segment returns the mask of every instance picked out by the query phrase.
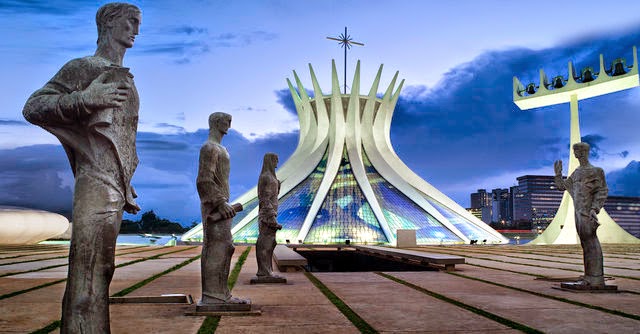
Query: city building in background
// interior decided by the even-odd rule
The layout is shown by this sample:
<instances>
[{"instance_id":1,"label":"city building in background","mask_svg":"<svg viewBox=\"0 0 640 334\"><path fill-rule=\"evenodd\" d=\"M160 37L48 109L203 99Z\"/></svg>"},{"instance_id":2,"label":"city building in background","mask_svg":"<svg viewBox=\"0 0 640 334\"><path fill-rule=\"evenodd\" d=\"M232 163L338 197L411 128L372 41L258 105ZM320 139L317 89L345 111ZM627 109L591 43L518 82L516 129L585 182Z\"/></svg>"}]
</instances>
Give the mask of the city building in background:
<instances>
[{"instance_id":1,"label":"city building in background","mask_svg":"<svg viewBox=\"0 0 640 334\"><path fill-rule=\"evenodd\" d=\"M544 230L551 222L555 216L563 196L563 191L558 190L555 185L553 176L531 175L525 175L517 178L518 185L514 187L513 200L513 221L515 227L523 229L535 229Z\"/></svg>"},{"instance_id":2,"label":"city building in background","mask_svg":"<svg viewBox=\"0 0 640 334\"><path fill-rule=\"evenodd\" d=\"M604 204L604 208L615 222L621 227L635 237L640 238L640 197L609 196Z\"/></svg>"}]
</instances>

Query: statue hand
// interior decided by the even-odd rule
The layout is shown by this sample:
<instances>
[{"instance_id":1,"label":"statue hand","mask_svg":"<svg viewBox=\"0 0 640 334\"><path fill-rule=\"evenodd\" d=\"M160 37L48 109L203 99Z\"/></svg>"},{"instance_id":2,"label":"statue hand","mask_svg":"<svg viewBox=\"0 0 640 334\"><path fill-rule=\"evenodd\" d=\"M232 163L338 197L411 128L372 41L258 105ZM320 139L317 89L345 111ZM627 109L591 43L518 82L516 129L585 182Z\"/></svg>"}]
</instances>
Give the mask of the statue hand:
<instances>
[{"instance_id":1,"label":"statue hand","mask_svg":"<svg viewBox=\"0 0 640 334\"><path fill-rule=\"evenodd\" d=\"M236 213L232 206L228 203L227 204L226 202L221 204L218 208L218 212L221 214L223 219L228 219L234 217Z\"/></svg>"},{"instance_id":2,"label":"statue hand","mask_svg":"<svg viewBox=\"0 0 640 334\"><path fill-rule=\"evenodd\" d=\"M562 161L560 160L558 160L554 162L554 167L555 175L558 176L558 175L561 176L562 174Z\"/></svg>"},{"instance_id":3,"label":"statue hand","mask_svg":"<svg viewBox=\"0 0 640 334\"><path fill-rule=\"evenodd\" d=\"M124 207L124 211L131 214L136 214L142 209L135 203L126 203Z\"/></svg>"},{"instance_id":4,"label":"statue hand","mask_svg":"<svg viewBox=\"0 0 640 334\"><path fill-rule=\"evenodd\" d=\"M98 110L108 108L121 108L123 104L127 99L131 86L129 83L121 81L115 82L107 82L109 72L104 72L93 80L89 86L84 90L80 92L83 103L90 110Z\"/></svg>"}]
</instances>

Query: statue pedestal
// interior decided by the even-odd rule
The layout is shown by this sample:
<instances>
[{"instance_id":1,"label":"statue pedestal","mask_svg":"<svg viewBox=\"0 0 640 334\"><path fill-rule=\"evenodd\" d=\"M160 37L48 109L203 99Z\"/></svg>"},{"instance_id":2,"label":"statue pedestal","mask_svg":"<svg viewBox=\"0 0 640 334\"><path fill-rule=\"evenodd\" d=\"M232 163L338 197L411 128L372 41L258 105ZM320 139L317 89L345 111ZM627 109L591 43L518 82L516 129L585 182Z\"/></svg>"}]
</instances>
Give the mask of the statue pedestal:
<instances>
[{"instance_id":1,"label":"statue pedestal","mask_svg":"<svg viewBox=\"0 0 640 334\"><path fill-rule=\"evenodd\" d=\"M213 303L205 304L198 302L196 306L196 313L200 313L207 312L205 313L214 312L247 312L252 310L252 305L250 302L245 304L235 303Z\"/></svg>"},{"instance_id":2,"label":"statue pedestal","mask_svg":"<svg viewBox=\"0 0 640 334\"><path fill-rule=\"evenodd\" d=\"M574 292L602 293L607 293L618 292L617 285L606 285L598 286L588 285L581 282L564 282L560 284L560 289L564 290L568 290Z\"/></svg>"},{"instance_id":3,"label":"statue pedestal","mask_svg":"<svg viewBox=\"0 0 640 334\"><path fill-rule=\"evenodd\" d=\"M255 276L250 280L250 284L286 284L288 280L284 277L280 276Z\"/></svg>"}]
</instances>

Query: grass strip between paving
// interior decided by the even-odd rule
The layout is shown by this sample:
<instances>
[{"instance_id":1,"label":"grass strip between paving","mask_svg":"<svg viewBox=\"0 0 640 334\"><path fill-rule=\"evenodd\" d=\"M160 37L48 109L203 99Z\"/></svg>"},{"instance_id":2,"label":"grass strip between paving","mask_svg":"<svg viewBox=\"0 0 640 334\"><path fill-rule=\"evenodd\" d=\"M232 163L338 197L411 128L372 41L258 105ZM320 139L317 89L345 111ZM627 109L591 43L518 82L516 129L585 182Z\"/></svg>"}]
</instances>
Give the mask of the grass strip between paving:
<instances>
[{"instance_id":1,"label":"grass strip between paving","mask_svg":"<svg viewBox=\"0 0 640 334\"><path fill-rule=\"evenodd\" d=\"M156 259L161 256L179 252L188 250L198 247L196 246L192 247L178 250L155 255L150 257L135 260L120 264L116 268L127 266L132 264L148 260ZM29 334L46 334L51 332L57 329L61 326L61 320L56 320L48 325L40 329L34 331ZM154 278L130 291L126 293L128 293L159 277L172 271L174 271L195 260L201 256L199 255L194 258L192 258L183 262L188 262L183 265L179 264L167 270L161 275L154 275ZM25 290L17 291L16 295L17 294L25 293L34 290L42 288L51 285L66 281L66 279L62 279L52 282L51 282ZM4 299L2 295L0 299ZM123 290L117 293L125 291Z\"/></svg>"},{"instance_id":2,"label":"grass strip between paving","mask_svg":"<svg viewBox=\"0 0 640 334\"><path fill-rule=\"evenodd\" d=\"M434 292L391 275L379 272L374 272L377 274L395 282L399 283L433 297L467 310L502 324L514 329L519 330L525 333L545 333L538 330L487 311L475 307L445 296Z\"/></svg>"},{"instance_id":3,"label":"grass strip between paving","mask_svg":"<svg viewBox=\"0 0 640 334\"><path fill-rule=\"evenodd\" d=\"M113 297L121 297L126 295L142 287L158 278L181 268L201 258L200 254L196 256L182 262L164 271L154 275L139 282L122 290L111 295Z\"/></svg>"},{"instance_id":4,"label":"grass strip between paving","mask_svg":"<svg viewBox=\"0 0 640 334\"><path fill-rule=\"evenodd\" d=\"M59 320L57 320L42 328L32 332L29 334L47 334L57 329L61 326L61 321Z\"/></svg>"},{"instance_id":5,"label":"grass strip between paving","mask_svg":"<svg viewBox=\"0 0 640 334\"><path fill-rule=\"evenodd\" d=\"M315 276L311 273L306 271L304 273L307 278L329 299L348 320L352 322L355 327L362 333L379 333L374 328L363 319L325 285Z\"/></svg>"},{"instance_id":6,"label":"grass strip between paving","mask_svg":"<svg viewBox=\"0 0 640 334\"><path fill-rule=\"evenodd\" d=\"M474 259L510 264L530 267L534 267L548 269L563 270L567 271L583 273L583 269L560 268L558 267L549 266L534 264L528 264L508 261L496 259L486 258L475 256L471 256L467 254L463 253L463 254L447 252L435 252L438 253L453 255L458 255ZM618 275L606 274L609 276L634 280L640 280L640 278L631 276L622 275ZM482 267L481 265L466 263L466 264L479 266ZM605 266L605 268L614 268L612 267ZM507 271L512 271L510 270L504 270Z\"/></svg>"},{"instance_id":7,"label":"grass strip between paving","mask_svg":"<svg viewBox=\"0 0 640 334\"><path fill-rule=\"evenodd\" d=\"M636 320L640 320L640 316L612 309L608 309L600 306L589 304L584 303L556 296L541 293L507 285L486 280L479 278L473 277L458 273L454 272L448 272L448 274L485 283L497 286L531 294L536 296L550 299L558 301L567 303L578 306L592 309L628 318Z\"/></svg>"},{"instance_id":8,"label":"grass strip between paving","mask_svg":"<svg viewBox=\"0 0 640 334\"><path fill-rule=\"evenodd\" d=\"M52 265L34 269L16 272L10 272L2 274L0 274L0 278L3 277L16 275L34 272L50 269L59 267L66 266L69 264L67 263L62 263L64 264ZM137 253L146 252L154 250L157 250L158 248L156 249L147 249L139 250L131 252L116 254L116 256L127 255ZM165 246L158 249L167 248L166 246ZM148 247L146 246L141 246L144 247ZM136 248L140 248L138 247L133 247Z\"/></svg>"},{"instance_id":9,"label":"grass strip between paving","mask_svg":"<svg viewBox=\"0 0 640 334\"><path fill-rule=\"evenodd\" d=\"M236 283L243 265L247 258L251 249L251 246L248 246L244 252L240 256L235 264L233 269L230 274L228 280L228 286L229 290L232 290ZM201 325L197 333L200 334L208 334L215 333L220 321L221 317L219 316L207 316Z\"/></svg>"}]
</instances>

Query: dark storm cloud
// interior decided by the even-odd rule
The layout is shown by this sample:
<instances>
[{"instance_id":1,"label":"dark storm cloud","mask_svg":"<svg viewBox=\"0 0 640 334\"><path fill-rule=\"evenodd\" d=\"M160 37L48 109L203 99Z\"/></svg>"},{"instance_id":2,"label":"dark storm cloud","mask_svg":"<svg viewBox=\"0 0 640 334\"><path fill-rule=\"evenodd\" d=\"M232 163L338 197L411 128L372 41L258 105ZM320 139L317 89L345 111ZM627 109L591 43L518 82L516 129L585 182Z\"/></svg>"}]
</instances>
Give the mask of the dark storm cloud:
<instances>
[{"instance_id":1,"label":"dark storm cloud","mask_svg":"<svg viewBox=\"0 0 640 334\"><path fill-rule=\"evenodd\" d=\"M161 216L181 222L187 225L194 221L199 221L199 201L195 185L200 147L207 140L208 130L173 134L163 134L139 132L137 142L137 149L140 161L132 183L139 196L137 200L144 212L152 209ZM0 200L0 205L10 205L43 209L62 213L68 215L71 211L73 179L65 153L60 145L37 145L8 150L0 150ZM297 133L275 135L265 139L260 139L250 142L232 128L222 142L230 152L232 168L230 177L231 193L232 198L238 197L256 185L261 166L263 155L268 152L276 152L284 162L293 151L297 142Z\"/></svg>"},{"instance_id":2,"label":"dark storm cloud","mask_svg":"<svg viewBox=\"0 0 640 334\"><path fill-rule=\"evenodd\" d=\"M632 62L632 47L640 38L640 27L622 36L610 36L596 40L575 41L567 47L540 50L518 49L485 52L468 63L457 66L448 71L434 87L410 86L403 89L394 114L391 129L392 143L399 156L415 171L434 185L441 186L462 181L495 176L511 171L542 168L552 165L554 160L568 157L569 127L569 105L565 104L521 111L512 101L512 78L515 74L525 84L539 81L539 69L543 68L549 77L568 74L567 61L573 60L577 71L586 65L598 68L599 54L603 53L607 65L613 58L625 57L629 66ZM631 137L634 129L623 124L638 124L640 117L637 112L638 102L627 98L631 94L627 91L580 102L582 131L596 128L582 138L592 144L594 157L599 158L608 155L628 156L628 147L600 134L613 132L617 135L624 133ZM616 118L606 114L615 107ZM512 184L494 185L501 188Z\"/></svg>"},{"instance_id":3,"label":"dark storm cloud","mask_svg":"<svg viewBox=\"0 0 640 334\"><path fill-rule=\"evenodd\" d=\"M640 162L636 161L631 161L625 168L607 174L607 181L610 195L627 196L640 196Z\"/></svg>"},{"instance_id":4,"label":"dark storm cloud","mask_svg":"<svg viewBox=\"0 0 640 334\"><path fill-rule=\"evenodd\" d=\"M37 145L12 149L0 150L0 201L0 205L10 205L47 210L61 213L68 217L71 211L72 193L71 173L66 155L61 146L57 145Z\"/></svg>"}]
</instances>

